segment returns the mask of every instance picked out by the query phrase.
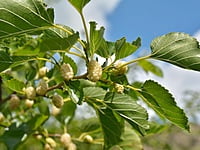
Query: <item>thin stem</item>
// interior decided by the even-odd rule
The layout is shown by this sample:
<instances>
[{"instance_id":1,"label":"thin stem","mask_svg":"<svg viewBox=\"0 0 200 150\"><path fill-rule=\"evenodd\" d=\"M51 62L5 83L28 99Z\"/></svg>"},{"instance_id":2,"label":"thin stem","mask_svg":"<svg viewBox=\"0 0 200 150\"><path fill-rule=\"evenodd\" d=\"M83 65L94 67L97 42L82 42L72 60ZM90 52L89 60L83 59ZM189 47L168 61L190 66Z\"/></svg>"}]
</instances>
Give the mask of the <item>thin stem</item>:
<instances>
[{"instance_id":1,"label":"thin stem","mask_svg":"<svg viewBox=\"0 0 200 150\"><path fill-rule=\"evenodd\" d=\"M129 85L126 86L126 87L131 89L132 90L137 91L141 91L141 89L133 87Z\"/></svg>"},{"instance_id":2,"label":"thin stem","mask_svg":"<svg viewBox=\"0 0 200 150\"><path fill-rule=\"evenodd\" d=\"M137 58L128 62L123 64L124 65L119 66L121 67L134 63L138 61L150 58L151 55L147 55L147 56Z\"/></svg>"},{"instance_id":3,"label":"thin stem","mask_svg":"<svg viewBox=\"0 0 200 150\"><path fill-rule=\"evenodd\" d=\"M80 14L84 28L86 36L87 43L89 44L89 36L86 23L83 13L81 12Z\"/></svg>"},{"instance_id":4,"label":"thin stem","mask_svg":"<svg viewBox=\"0 0 200 150\"><path fill-rule=\"evenodd\" d=\"M62 30L66 32L71 35L74 34L72 32L63 27L59 25L54 25L54 27ZM78 39L79 43L84 47L82 48L86 48L85 44L80 40L82 39Z\"/></svg>"},{"instance_id":5,"label":"thin stem","mask_svg":"<svg viewBox=\"0 0 200 150\"><path fill-rule=\"evenodd\" d=\"M84 56L84 55L83 51L79 48L75 46L72 47L77 50L79 52Z\"/></svg>"},{"instance_id":6,"label":"thin stem","mask_svg":"<svg viewBox=\"0 0 200 150\"><path fill-rule=\"evenodd\" d=\"M81 58L86 59L84 56L74 52L70 52L70 51L66 53L71 54L77 56Z\"/></svg>"}]
</instances>

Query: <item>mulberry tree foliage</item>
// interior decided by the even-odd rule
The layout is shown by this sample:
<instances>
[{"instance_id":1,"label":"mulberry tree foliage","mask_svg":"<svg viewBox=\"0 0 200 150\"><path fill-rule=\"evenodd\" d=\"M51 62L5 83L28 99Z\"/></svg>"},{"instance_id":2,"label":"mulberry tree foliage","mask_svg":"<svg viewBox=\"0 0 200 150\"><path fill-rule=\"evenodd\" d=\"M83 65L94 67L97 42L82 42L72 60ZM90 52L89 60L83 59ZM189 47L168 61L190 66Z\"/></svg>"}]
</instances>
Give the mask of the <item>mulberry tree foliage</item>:
<instances>
[{"instance_id":1,"label":"mulberry tree foliage","mask_svg":"<svg viewBox=\"0 0 200 150\"><path fill-rule=\"evenodd\" d=\"M159 83L152 80L148 80L144 82L130 82L127 76L131 64L135 64L147 73L152 73L157 76L163 77L162 69L152 63L151 59L164 61L183 68L200 71L200 53L199 44L196 39L185 33L174 32L163 35L154 39L150 45L151 53L126 62L122 59L134 54L141 44L141 40L139 37L131 42L126 41L125 36L116 41L109 41L104 38L105 27L97 28L97 23L93 21L86 22L83 12L84 8L91 0L68 0L67 5L73 5L75 11L80 14L83 25L85 38L81 40L79 32L67 26L54 23L54 13L53 8L49 8L42 0L1 0L0 3L0 149L16 150L27 149L33 146L36 149L43 149L47 150L60 149L114 150L118 149L129 150L143 150L142 145L140 140L140 136L158 132L163 127L150 121L149 122L147 110L141 105L141 101L151 108L163 119L168 120L167 124L171 123L185 130L189 130L188 120L183 110L177 105L174 97L168 90ZM90 117L86 116L89 107L96 113ZM80 106L82 106L81 113L80 118Z\"/></svg>"}]
</instances>

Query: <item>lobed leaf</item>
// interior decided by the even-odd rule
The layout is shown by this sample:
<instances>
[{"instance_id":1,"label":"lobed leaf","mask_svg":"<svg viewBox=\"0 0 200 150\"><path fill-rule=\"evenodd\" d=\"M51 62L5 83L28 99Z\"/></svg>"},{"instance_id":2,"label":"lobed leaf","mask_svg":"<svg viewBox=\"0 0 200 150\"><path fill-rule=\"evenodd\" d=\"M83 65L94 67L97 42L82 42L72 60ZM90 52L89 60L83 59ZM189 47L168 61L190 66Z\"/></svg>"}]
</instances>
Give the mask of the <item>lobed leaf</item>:
<instances>
[{"instance_id":1,"label":"lobed leaf","mask_svg":"<svg viewBox=\"0 0 200 150\"><path fill-rule=\"evenodd\" d=\"M0 3L0 11L1 9L0 18L0 27L1 25L0 34L0 39L17 35L25 33L35 32L51 26L53 26L53 10L49 8L47 9L43 3L42 1L38 0L1 0Z\"/></svg>"},{"instance_id":2,"label":"lobed leaf","mask_svg":"<svg viewBox=\"0 0 200 150\"><path fill-rule=\"evenodd\" d=\"M97 23L95 22L90 22L90 55L93 55L98 49L101 45L104 39L103 40L104 29L105 31L104 27L102 27L98 30L96 30L96 27Z\"/></svg>"},{"instance_id":3,"label":"lobed leaf","mask_svg":"<svg viewBox=\"0 0 200 150\"><path fill-rule=\"evenodd\" d=\"M198 71L200 71L200 51L199 44L196 39L188 35L189 34L174 32L176 33L170 33L159 37L153 40L151 44L151 49L152 51L151 58L154 58L160 60L165 61L178 66L186 69L190 69Z\"/></svg>"},{"instance_id":4,"label":"lobed leaf","mask_svg":"<svg viewBox=\"0 0 200 150\"><path fill-rule=\"evenodd\" d=\"M135 44L134 46L134 41L132 44L125 41L127 40L125 38L121 38L121 39L116 41L115 46L116 54L115 52L116 58L116 60L124 58L130 55L135 52L138 48Z\"/></svg>"},{"instance_id":5,"label":"lobed leaf","mask_svg":"<svg viewBox=\"0 0 200 150\"><path fill-rule=\"evenodd\" d=\"M189 130L188 120L186 116L185 115L184 111L177 106L175 101L172 95L166 89L156 82L151 80L147 80L143 85L142 90L140 93L147 104L153 109L160 115L166 118L174 124L181 128L188 130Z\"/></svg>"}]
</instances>

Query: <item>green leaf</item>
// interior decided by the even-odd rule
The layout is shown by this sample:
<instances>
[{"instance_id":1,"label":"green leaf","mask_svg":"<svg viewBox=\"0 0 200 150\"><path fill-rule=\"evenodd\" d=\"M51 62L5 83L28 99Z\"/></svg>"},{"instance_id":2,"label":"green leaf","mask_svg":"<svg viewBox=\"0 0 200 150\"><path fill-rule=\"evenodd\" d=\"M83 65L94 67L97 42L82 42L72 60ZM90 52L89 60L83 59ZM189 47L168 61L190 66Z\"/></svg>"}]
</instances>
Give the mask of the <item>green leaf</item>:
<instances>
[{"instance_id":1,"label":"green leaf","mask_svg":"<svg viewBox=\"0 0 200 150\"><path fill-rule=\"evenodd\" d=\"M8 69L13 62L12 63L12 58L5 52L4 51L0 51L0 72L4 71L4 70Z\"/></svg>"},{"instance_id":2,"label":"green leaf","mask_svg":"<svg viewBox=\"0 0 200 150\"><path fill-rule=\"evenodd\" d=\"M70 64L70 65L72 68L75 76L76 74L78 69L76 64L74 60L70 57L66 55L64 56L63 57L63 62L66 63Z\"/></svg>"},{"instance_id":3,"label":"green leaf","mask_svg":"<svg viewBox=\"0 0 200 150\"><path fill-rule=\"evenodd\" d=\"M80 130L83 132L88 132L96 130L99 128L100 128L100 124L98 119L96 118L88 118L90 119L86 119L81 121Z\"/></svg>"},{"instance_id":4,"label":"green leaf","mask_svg":"<svg viewBox=\"0 0 200 150\"><path fill-rule=\"evenodd\" d=\"M96 53L102 57L107 58L108 58L114 54L115 50L115 43L113 42L106 41L103 39L101 44L99 48L97 49Z\"/></svg>"},{"instance_id":5,"label":"green leaf","mask_svg":"<svg viewBox=\"0 0 200 150\"><path fill-rule=\"evenodd\" d=\"M123 118L126 120L137 130L140 128L144 129L148 129L149 127L147 119L148 119L148 115L145 109L138 104L129 96L124 94L110 93L108 94L107 94L105 98L105 102L109 108L116 112L118 114ZM142 135L141 131L140 130L139 131Z\"/></svg>"},{"instance_id":6,"label":"green leaf","mask_svg":"<svg viewBox=\"0 0 200 150\"><path fill-rule=\"evenodd\" d=\"M120 117L115 114L114 113L113 111L107 108L103 109L103 108L99 110L98 109L98 114L102 128L104 136L104 149L107 150L114 145L118 144L121 140L121 135L123 131L123 123Z\"/></svg>"},{"instance_id":7,"label":"green leaf","mask_svg":"<svg viewBox=\"0 0 200 150\"><path fill-rule=\"evenodd\" d=\"M4 83L7 88L11 89L11 90L16 92L19 93L23 94L24 92L22 90L25 86L25 84L23 82L16 79L11 79L9 80L3 80Z\"/></svg>"},{"instance_id":8,"label":"green leaf","mask_svg":"<svg viewBox=\"0 0 200 150\"><path fill-rule=\"evenodd\" d=\"M98 99L103 100L105 96L106 92L106 91L99 87L85 87L87 88L83 88L84 96L89 99Z\"/></svg>"},{"instance_id":9,"label":"green leaf","mask_svg":"<svg viewBox=\"0 0 200 150\"><path fill-rule=\"evenodd\" d=\"M1 11L0 16L0 27L1 25L0 34L0 39L8 37L25 33L28 33L37 31L53 26L53 14L52 9L47 9L41 0L25 0L21 1L17 0L1 0L0 3L0 7Z\"/></svg>"},{"instance_id":10,"label":"green leaf","mask_svg":"<svg viewBox=\"0 0 200 150\"><path fill-rule=\"evenodd\" d=\"M115 45L116 51L116 60L124 58L130 55L135 52L138 48L137 46L130 43L126 42L126 39L125 38L121 38L121 39L116 41Z\"/></svg>"},{"instance_id":11,"label":"green leaf","mask_svg":"<svg viewBox=\"0 0 200 150\"><path fill-rule=\"evenodd\" d=\"M151 122L149 123L150 127L147 131L146 129L146 133L149 135L152 134L156 134L160 133L165 130L170 126L168 125L162 125L155 122Z\"/></svg>"},{"instance_id":12,"label":"green leaf","mask_svg":"<svg viewBox=\"0 0 200 150\"><path fill-rule=\"evenodd\" d=\"M156 82L151 80L147 80L143 85L142 90L140 93L142 94L142 97L146 103L160 115L166 118L174 124L181 128L188 130L189 130L188 120L186 116L185 115L184 111L177 106L175 101L173 97L169 92L169 91Z\"/></svg>"},{"instance_id":13,"label":"green leaf","mask_svg":"<svg viewBox=\"0 0 200 150\"><path fill-rule=\"evenodd\" d=\"M82 10L86 4L90 2L90 0L68 0L71 4L72 5L76 8L79 13L82 13Z\"/></svg>"},{"instance_id":14,"label":"green leaf","mask_svg":"<svg viewBox=\"0 0 200 150\"><path fill-rule=\"evenodd\" d=\"M200 71L200 53L199 44L196 39L192 37L187 34L183 33L179 33L175 32L176 33L170 33L157 38L152 41L151 46L152 52L151 57L160 60L165 61L178 66L186 69L190 69L198 71Z\"/></svg>"},{"instance_id":15,"label":"green leaf","mask_svg":"<svg viewBox=\"0 0 200 150\"><path fill-rule=\"evenodd\" d=\"M90 22L90 55L93 55L98 49L102 43L104 39L103 40L104 29L105 31L104 27L102 27L98 30L96 30L96 27L97 23L95 22Z\"/></svg>"},{"instance_id":16,"label":"green leaf","mask_svg":"<svg viewBox=\"0 0 200 150\"><path fill-rule=\"evenodd\" d=\"M66 125L69 123L75 114L76 106L72 101L66 101L62 107L60 112L57 116L56 114L56 119L60 121L62 123Z\"/></svg>"},{"instance_id":17,"label":"green leaf","mask_svg":"<svg viewBox=\"0 0 200 150\"><path fill-rule=\"evenodd\" d=\"M156 76L163 77L163 73L161 69L159 67L147 60L140 60L139 62L138 60L138 65L143 68L145 72L150 72L156 75Z\"/></svg>"},{"instance_id":18,"label":"green leaf","mask_svg":"<svg viewBox=\"0 0 200 150\"><path fill-rule=\"evenodd\" d=\"M80 34L77 33L67 36L54 37L52 36L44 37L43 36L42 41L40 45L40 50L43 52L53 50L65 50L66 52L69 51L69 50L77 41L79 37L79 35Z\"/></svg>"},{"instance_id":19,"label":"green leaf","mask_svg":"<svg viewBox=\"0 0 200 150\"><path fill-rule=\"evenodd\" d=\"M110 150L143 150L143 148L141 140L138 134L132 129L128 127L125 127L125 131L122 136L122 140L124 140L118 144L120 145L112 147Z\"/></svg>"},{"instance_id":20,"label":"green leaf","mask_svg":"<svg viewBox=\"0 0 200 150\"><path fill-rule=\"evenodd\" d=\"M41 128L42 124L46 123L44 122L50 117L46 115L37 114L37 115L33 117L30 121L27 122L27 124L31 130L37 130L40 126Z\"/></svg>"}]
</instances>

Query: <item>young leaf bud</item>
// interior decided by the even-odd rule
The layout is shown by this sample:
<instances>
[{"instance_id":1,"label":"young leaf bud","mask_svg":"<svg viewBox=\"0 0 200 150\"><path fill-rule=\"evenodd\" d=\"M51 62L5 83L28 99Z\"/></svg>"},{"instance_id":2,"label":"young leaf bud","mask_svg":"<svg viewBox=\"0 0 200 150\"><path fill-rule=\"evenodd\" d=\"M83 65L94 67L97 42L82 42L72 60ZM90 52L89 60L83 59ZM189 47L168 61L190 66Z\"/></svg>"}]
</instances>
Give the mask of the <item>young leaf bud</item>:
<instances>
[{"instance_id":1,"label":"young leaf bud","mask_svg":"<svg viewBox=\"0 0 200 150\"><path fill-rule=\"evenodd\" d=\"M46 81L42 79L39 84L37 88L36 87L36 92L37 94L42 96L45 95L48 89L48 85Z\"/></svg>"},{"instance_id":2,"label":"young leaf bud","mask_svg":"<svg viewBox=\"0 0 200 150\"><path fill-rule=\"evenodd\" d=\"M54 105L58 108L61 108L63 105L64 104L63 97L59 95L53 95L52 101Z\"/></svg>"},{"instance_id":3,"label":"young leaf bud","mask_svg":"<svg viewBox=\"0 0 200 150\"><path fill-rule=\"evenodd\" d=\"M20 104L20 100L18 96L16 95L12 95L10 101L9 102L10 106L9 104L10 109L16 109Z\"/></svg>"},{"instance_id":4,"label":"young leaf bud","mask_svg":"<svg viewBox=\"0 0 200 150\"><path fill-rule=\"evenodd\" d=\"M124 86L120 84L117 84L116 82L115 86L116 92L120 93L120 94L124 92Z\"/></svg>"},{"instance_id":5,"label":"young leaf bud","mask_svg":"<svg viewBox=\"0 0 200 150\"><path fill-rule=\"evenodd\" d=\"M84 142L91 143L93 142L93 140L92 136L88 135L84 136L84 138L84 140L83 138Z\"/></svg>"},{"instance_id":6,"label":"young leaf bud","mask_svg":"<svg viewBox=\"0 0 200 150\"><path fill-rule=\"evenodd\" d=\"M77 149L75 144L71 142L68 147L68 150L76 150Z\"/></svg>"},{"instance_id":7,"label":"young leaf bud","mask_svg":"<svg viewBox=\"0 0 200 150\"><path fill-rule=\"evenodd\" d=\"M36 92L34 87L30 86L31 87L28 87L25 89L24 90L25 93L27 98L30 99L34 99L36 95Z\"/></svg>"},{"instance_id":8,"label":"young leaf bud","mask_svg":"<svg viewBox=\"0 0 200 150\"><path fill-rule=\"evenodd\" d=\"M44 75L45 77L48 70L48 68L47 67L43 67L39 69L38 74L40 78L44 77Z\"/></svg>"},{"instance_id":9,"label":"young leaf bud","mask_svg":"<svg viewBox=\"0 0 200 150\"><path fill-rule=\"evenodd\" d=\"M56 142L54 141L55 140L49 137L47 137L46 140L47 143L53 148L57 147L56 146Z\"/></svg>"},{"instance_id":10,"label":"young leaf bud","mask_svg":"<svg viewBox=\"0 0 200 150\"><path fill-rule=\"evenodd\" d=\"M66 133L65 133L61 135L60 139L61 143L65 146L63 147L68 147L72 141L71 142L71 138L70 134Z\"/></svg>"},{"instance_id":11,"label":"young leaf bud","mask_svg":"<svg viewBox=\"0 0 200 150\"><path fill-rule=\"evenodd\" d=\"M128 65L122 66L126 63L122 61L118 61L114 64L115 70L114 68L114 73L117 75L121 75L125 74L128 70L128 66L126 66Z\"/></svg>"},{"instance_id":12,"label":"young leaf bud","mask_svg":"<svg viewBox=\"0 0 200 150\"><path fill-rule=\"evenodd\" d=\"M25 105L27 108L31 108L33 106L34 102L33 100L26 99L25 101Z\"/></svg>"},{"instance_id":13,"label":"young leaf bud","mask_svg":"<svg viewBox=\"0 0 200 150\"><path fill-rule=\"evenodd\" d=\"M98 62L94 60L91 60L88 65L88 76L87 76L90 81L96 82L97 81L101 78L102 74L102 68Z\"/></svg>"},{"instance_id":14,"label":"young leaf bud","mask_svg":"<svg viewBox=\"0 0 200 150\"><path fill-rule=\"evenodd\" d=\"M74 73L72 68L70 64L64 64L66 63L62 64L60 69L61 75L64 79L68 81L69 80L73 78L74 77Z\"/></svg>"}]
</instances>

